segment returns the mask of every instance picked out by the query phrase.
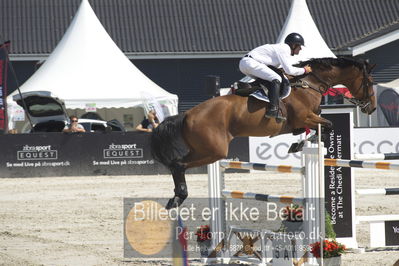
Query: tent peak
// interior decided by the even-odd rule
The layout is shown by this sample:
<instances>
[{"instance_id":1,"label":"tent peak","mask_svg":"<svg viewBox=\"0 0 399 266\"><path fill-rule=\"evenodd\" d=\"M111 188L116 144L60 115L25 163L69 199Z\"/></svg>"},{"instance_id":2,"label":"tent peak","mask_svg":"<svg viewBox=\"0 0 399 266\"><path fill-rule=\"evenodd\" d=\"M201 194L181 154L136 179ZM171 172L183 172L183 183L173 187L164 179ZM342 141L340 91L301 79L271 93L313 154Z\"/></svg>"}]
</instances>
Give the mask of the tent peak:
<instances>
[{"instance_id":1,"label":"tent peak","mask_svg":"<svg viewBox=\"0 0 399 266\"><path fill-rule=\"evenodd\" d=\"M279 43L283 42L286 36L291 33L294 32L301 34L305 40L305 46L302 52L297 57L297 61L304 60L312 58L331 57L336 57L329 48L325 42L318 29L312 17L306 2L306 0L292 0L291 6L289 12L279 36L277 42Z\"/></svg>"}]
</instances>

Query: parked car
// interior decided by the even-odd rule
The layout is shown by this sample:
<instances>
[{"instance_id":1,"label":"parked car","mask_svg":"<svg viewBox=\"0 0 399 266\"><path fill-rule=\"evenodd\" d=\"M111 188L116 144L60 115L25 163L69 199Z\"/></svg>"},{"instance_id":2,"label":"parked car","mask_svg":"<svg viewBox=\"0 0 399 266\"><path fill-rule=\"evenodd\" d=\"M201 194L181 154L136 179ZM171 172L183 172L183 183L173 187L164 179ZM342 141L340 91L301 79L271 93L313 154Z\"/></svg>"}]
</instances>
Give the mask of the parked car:
<instances>
[{"instance_id":1,"label":"parked car","mask_svg":"<svg viewBox=\"0 0 399 266\"><path fill-rule=\"evenodd\" d=\"M82 125L85 128L86 132L96 132L117 131L125 131L125 130L122 124L118 121L114 119L114 120L107 121L101 120L89 119L79 118L79 122L78 123Z\"/></svg>"},{"instance_id":2,"label":"parked car","mask_svg":"<svg viewBox=\"0 0 399 266\"><path fill-rule=\"evenodd\" d=\"M49 91L34 91L22 93L22 97L18 94L13 96L13 100L24 109L31 122L24 125L21 133L48 132L62 132L63 128L69 123L69 118L67 114L64 102ZM83 118L78 121L85 128L86 132L124 131L126 130L120 122L116 120L107 121L92 119L83 119Z\"/></svg>"}]
</instances>

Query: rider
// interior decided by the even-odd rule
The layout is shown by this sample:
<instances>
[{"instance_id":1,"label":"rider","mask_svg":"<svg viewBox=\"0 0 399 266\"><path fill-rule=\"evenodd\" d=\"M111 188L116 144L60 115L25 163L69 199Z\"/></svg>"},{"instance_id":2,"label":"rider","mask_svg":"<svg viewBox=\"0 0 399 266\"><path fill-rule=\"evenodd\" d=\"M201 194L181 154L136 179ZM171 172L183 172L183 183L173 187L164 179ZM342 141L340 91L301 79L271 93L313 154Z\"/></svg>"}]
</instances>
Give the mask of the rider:
<instances>
[{"instance_id":1,"label":"rider","mask_svg":"<svg viewBox=\"0 0 399 266\"><path fill-rule=\"evenodd\" d=\"M292 65L290 56L299 54L302 45L304 47L304 39L299 33L290 33L285 39L284 43L272 44L266 44L258 47L252 50L240 60L239 67L241 72L246 75L264 80L270 81L271 85L267 93L270 101L270 107L266 113L265 117L286 120L284 116L280 115L278 106L279 102L279 97L280 87L282 80L281 76L271 69L268 65L276 67L281 66L286 73L293 76L298 76L312 71L311 67L308 65L303 68L294 67Z\"/></svg>"}]
</instances>

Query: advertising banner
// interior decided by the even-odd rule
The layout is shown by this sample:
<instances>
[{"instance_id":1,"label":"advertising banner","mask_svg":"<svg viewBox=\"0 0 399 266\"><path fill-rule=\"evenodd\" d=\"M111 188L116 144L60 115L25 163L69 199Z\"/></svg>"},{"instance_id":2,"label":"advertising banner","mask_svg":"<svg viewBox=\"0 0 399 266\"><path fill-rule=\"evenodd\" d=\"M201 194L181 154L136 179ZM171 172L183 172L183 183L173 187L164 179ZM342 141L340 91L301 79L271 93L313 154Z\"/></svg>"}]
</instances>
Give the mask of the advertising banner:
<instances>
[{"instance_id":1,"label":"advertising banner","mask_svg":"<svg viewBox=\"0 0 399 266\"><path fill-rule=\"evenodd\" d=\"M399 127L390 127L388 128L354 128L354 153L363 154L386 153L399 153Z\"/></svg>"},{"instance_id":2,"label":"advertising banner","mask_svg":"<svg viewBox=\"0 0 399 266\"><path fill-rule=\"evenodd\" d=\"M385 224L385 246L399 246L399 221L386 221L384 222Z\"/></svg>"},{"instance_id":3,"label":"advertising banner","mask_svg":"<svg viewBox=\"0 0 399 266\"><path fill-rule=\"evenodd\" d=\"M295 143L305 138L305 133L295 136L291 134L287 134L270 138L268 137L249 137L250 147L250 162L259 163L263 163L273 165L278 165L282 164L287 165L298 167L302 166L301 158L302 154L301 152L295 153L287 153L292 143Z\"/></svg>"},{"instance_id":4,"label":"advertising banner","mask_svg":"<svg viewBox=\"0 0 399 266\"><path fill-rule=\"evenodd\" d=\"M250 147L249 153L251 162L275 165L281 164L294 166L298 167L302 166L301 159L301 152L288 154L287 152L292 143L294 143L304 138L304 134L295 136L291 134L286 134L270 138L268 137L249 137ZM366 154L377 153L399 153L399 137L395 137L399 135L399 128L391 127L389 128L353 128L353 137L354 153ZM343 159L352 159L348 157Z\"/></svg>"},{"instance_id":5,"label":"advertising banner","mask_svg":"<svg viewBox=\"0 0 399 266\"><path fill-rule=\"evenodd\" d=\"M388 90L385 90L379 95L378 100L378 104L382 111L390 127L391 126L399 126L399 95L395 90L391 89L386 89Z\"/></svg>"},{"instance_id":6,"label":"advertising banner","mask_svg":"<svg viewBox=\"0 0 399 266\"><path fill-rule=\"evenodd\" d=\"M0 137L0 145L2 149L0 156L0 177L31 177L54 176L81 176L104 175L134 175L157 174L169 174L169 170L152 158L150 147L150 134L139 132L112 132L108 133L48 133L4 135ZM229 157L248 161L248 138L238 138L231 143ZM206 166L190 169L187 173L206 173Z\"/></svg>"},{"instance_id":7,"label":"advertising banner","mask_svg":"<svg viewBox=\"0 0 399 266\"><path fill-rule=\"evenodd\" d=\"M352 218L352 181L351 168L341 167L325 166L325 197L326 209L331 217L331 222L333 225L337 237L353 237ZM325 158L334 159L338 159L351 158L351 123L349 113L339 113L335 114L322 114L323 117L333 122L335 126L332 130L329 135L324 141L324 145L327 151Z\"/></svg>"}]
</instances>

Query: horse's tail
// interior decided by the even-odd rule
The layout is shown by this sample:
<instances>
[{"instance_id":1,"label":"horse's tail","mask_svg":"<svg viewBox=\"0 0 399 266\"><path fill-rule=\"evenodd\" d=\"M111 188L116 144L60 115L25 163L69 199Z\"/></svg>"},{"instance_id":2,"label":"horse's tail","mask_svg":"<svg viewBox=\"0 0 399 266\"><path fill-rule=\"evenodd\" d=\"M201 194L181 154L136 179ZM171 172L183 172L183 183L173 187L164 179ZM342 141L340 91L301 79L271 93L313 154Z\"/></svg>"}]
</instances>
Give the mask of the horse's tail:
<instances>
[{"instance_id":1,"label":"horse's tail","mask_svg":"<svg viewBox=\"0 0 399 266\"><path fill-rule=\"evenodd\" d=\"M185 112L177 115L166 118L158 127L153 130L151 138L151 151L153 158L169 168L171 168L175 162L179 161L187 154L188 150L186 145L182 136L182 129L184 124L185 118Z\"/></svg>"}]
</instances>

